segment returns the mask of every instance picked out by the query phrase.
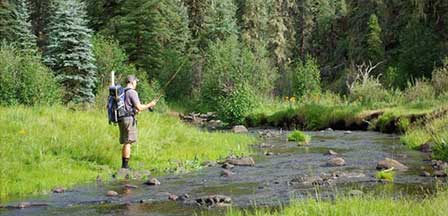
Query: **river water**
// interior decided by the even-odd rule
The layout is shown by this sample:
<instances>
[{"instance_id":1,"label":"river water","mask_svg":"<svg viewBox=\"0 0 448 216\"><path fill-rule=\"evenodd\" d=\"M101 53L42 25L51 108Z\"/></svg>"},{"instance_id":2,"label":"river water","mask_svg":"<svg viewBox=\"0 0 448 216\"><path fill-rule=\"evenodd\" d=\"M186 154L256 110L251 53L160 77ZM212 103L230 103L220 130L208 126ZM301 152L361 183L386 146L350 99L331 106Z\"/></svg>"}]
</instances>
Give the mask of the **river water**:
<instances>
[{"instance_id":1,"label":"river water","mask_svg":"<svg viewBox=\"0 0 448 216\"><path fill-rule=\"evenodd\" d=\"M0 210L0 215L164 215L221 215L225 213L225 208L204 208L194 204L194 199L199 197L217 194L230 196L232 200L232 206L238 208L249 208L255 206L276 206L287 203L292 199L298 199L319 197L325 199L334 199L339 195L347 194L352 190L360 190L366 193L380 194L390 196L403 196L422 197L431 194L435 189L435 178L419 176L423 169L429 169L431 163L424 160L429 156L417 151L413 151L400 144L398 136L371 132L352 132L334 131L308 132L313 137L311 143L306 146L299 146L295 143L286 141L287 134L273 129L274 136L264 140L264 144L273 146L269 148L255 146L253 155L256 165L252 167L234 167L232 171L234 175L227 177L221 176L222 169L219 165L205 168L192 173L162 176L158 178L162 184L158 186L151 186L143 185L143 180L117 180L106 183L94 184L78 187L64 193L30 197L23 200L27 202L48 204L48 206L19 209L6 209ZM377 162L387 157L398 160L410 168L406 172L396 172L394 183L382 183L377 181L375 177ZM325 165L331 157L323 154L331 149L339 153L346 161L346 166L340 167L332 167ZM187 194L191 197L184 202L168 200L169 194ZM109 190L115 190L121 194L117 197L108 197L104 194ZM326 180L330 176L339 176L329 181L321 181L322 184L316 184L316 175ZM124 183L139 186L135 189L129 190L123 189ZM257 135L261 130L251 130L252 134ZM14 205L19 202L14 202L9 204ZM272 155L265 155L269 151Z\"/></svg>"}]
</instances>

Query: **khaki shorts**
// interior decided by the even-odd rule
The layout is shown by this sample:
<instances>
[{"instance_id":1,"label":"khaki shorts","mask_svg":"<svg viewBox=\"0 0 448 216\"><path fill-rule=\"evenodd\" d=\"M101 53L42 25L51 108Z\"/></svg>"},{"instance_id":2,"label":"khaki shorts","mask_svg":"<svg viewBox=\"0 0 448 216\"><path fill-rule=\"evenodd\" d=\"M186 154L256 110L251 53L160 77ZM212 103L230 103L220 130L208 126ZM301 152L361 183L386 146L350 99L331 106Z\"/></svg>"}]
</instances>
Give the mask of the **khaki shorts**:
<instances>
[{"instance_id":1,"label":"khaki shorts","mask_svg":"<svg viewBox=\"0 0 448 216\"><path fill-rule=\"evenodd\" d=\"M126 117L122 119L121 119L118 124L119 125L120 135L120 144L131 144L136 142L137 140L137 123L134 117Z\"/></svg>"}]
</instances>

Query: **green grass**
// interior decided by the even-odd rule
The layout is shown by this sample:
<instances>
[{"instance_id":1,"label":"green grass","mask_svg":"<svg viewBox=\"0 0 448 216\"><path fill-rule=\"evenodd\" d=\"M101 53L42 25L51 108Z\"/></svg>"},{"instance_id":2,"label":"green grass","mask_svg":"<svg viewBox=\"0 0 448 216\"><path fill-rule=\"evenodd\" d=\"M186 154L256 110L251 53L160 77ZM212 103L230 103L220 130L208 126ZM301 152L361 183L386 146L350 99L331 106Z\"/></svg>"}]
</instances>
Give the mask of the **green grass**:
<instances>
[{"instance_id":1,"label":"green grass","mask_svg":"<svg viewBox=\"0 0 448 216\"><path fill-rule=\"evenodd\" d=\"M120 167L121 159L121 146L118 141L118 127L107 123L106 112L94 110L88 111L75 111L62 107L36 107L30 108L22 107L0 108L0 138L2 142L0 146L0 200L4 201L10 198L32 193L39 193L49 191L52 187L59 186L71 187L75 184L84 183L94 180L97 175L106 176ZM139 133L139 140L137 145L133 147L131 166L135 169L147 169L157 174L176 171L186 171L199 168L201 163L206 160L216 160L231 154L241 155L249 153L249 144L256 142L255 138L243 135L238 135L227 133L211 133L197 129L182 123L176 118L154 113L144 112L138 117Z\"/></svg>"},{"instance_id":2,"label":"green grass","mask_svg":"<svg viewBox=\"0 0 448 216\"><path fill-rule=\"evenodd\" d=\"M288 141L292 141L296 142L300 145L304 145L309 143L312 137L300 131L296 130L292 132L288 135Z\"/></svg>"},{"instance_id":3,"label":"green grass","mask_svg":"<svg viewBox=\"0 0 448 216\"><path fill-rule=\"evenodd\" d=\"M394 181L395 173L393 171L389 170L381 170L383 171L378 171L375 176L378 180L383 180L387 181L392 182Z\"/></svg>"},{"instance_id":4,"label":"green grass","mask_svg":"<svg viewBox=\"0 0 448 216\"><path fill-rule=\"evenodd\" d=\"M323 216L404 216L416 215L421 216L441 216L446 215L446 209L448 205L448 196L445 192L434 198L427 198L422 200L418 200L401 198L389 198L369 196L355 197L340 197L333 201L325 201L312 199L304 200L295 200L288 206L275 209L269 208L257 208L254 210L247 210L229 209L227 212L227 216L312 216L316 215Z\"/></svg>"}]
</instances>

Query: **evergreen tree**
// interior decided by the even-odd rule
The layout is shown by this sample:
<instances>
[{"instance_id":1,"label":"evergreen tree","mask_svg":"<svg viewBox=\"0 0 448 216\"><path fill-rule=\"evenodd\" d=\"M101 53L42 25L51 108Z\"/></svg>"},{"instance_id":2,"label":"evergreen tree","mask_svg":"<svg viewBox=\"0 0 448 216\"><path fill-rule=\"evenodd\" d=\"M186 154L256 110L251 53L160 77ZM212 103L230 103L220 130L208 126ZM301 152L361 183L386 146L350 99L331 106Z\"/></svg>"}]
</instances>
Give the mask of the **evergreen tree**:
<instances>
[{"instance_id":1,"label":"evergreen tree","mask_svg":"<svg viewBox=\"0 0 448 216\"><path fill-rule=\"evenodd\" d=\"M13 11L14 9L12 4L7 0L2 0L4 1L0 1L0 42L3 40L9 41L9 42L13 40L14 36L13 32L14 20Z\"/></svg>"},{"instance_id":2,"label":"evergreen tree","mask_svg":"<svg viewBox=\"0 0 448 216\"><path fill-rule=\"evenodd\" d=\"M37 36L37 41L39 48L44 49L44 45L46 38L45 26L47 25L49 17L50 17L50 4L52 0L31 0L33 1L29 1L31 10L30 11L30 15L34 34Z\"/></svg>"},{"instance_id":3,"label":"evergreen tree","mask_svg":"<svg viewBox=\"0 0 448 216\"><path fill-rule=\"evenodd\" d=\"M37 47L36 44L36 37L32 31L32 26L30 20L30 16L28 10L28 6L25 0L16 0L14 14L15 21L13 26L14 40L18 47L23 50L30 51L35 51Z\"/></svg>"},{"instance_id":4,"label":"evergreen tree","mask_svg":"<svg viewBox=\"0 0 448 216\"><path fill-rule=\"evenodd\" d=\"M175 64L177 62L167 62L167 57L171 59L172 55L180 56L185 53L187 45L191 38L188 27L188 22L187 11L180 0L132 0L125 2L121 12L123 15L116 18L109 27L112 32L129 55L129 61L147 72L150 78L160 78L163 73L164 67Z\"/></svg>"},{"instance_id":5,"label":"evergreen tree","mask_svg":"<svg viewBox=\"0 0 448 216\"><path fill-rule=\"evenodd\" d=\"M208 7L205 13L204 19L205 35L209 40L208 44L217 40L224 40L231 36L238 34L238 29L236 23L236 6L232 0L207 0Z\"/></svg>"},{"instance_id":6,"label":"evergreen tree","mask_svg":"<svg viewBox=\"0 0 448 216\"><path fill-rule=\"evenodd\" d=\"M62 84L65 89L65 94L64 101L78 103L90 103L94 101L94 93L96 78L96 68L94 64L95 60L92 50L92 46L91 42L92 32L87 26L88 22L86 15L85 9L83 4L77 0L67 0L65 1L57 1L52 5L53 15L49 18L48 31L48 45L44 57L44 62L55 71L57 80Z\"/></svg>"},{"instance_id":7,"label":"evergreen tree","mask_svg":"<svg viewBox=\"0 0 448 216\"><path fill-rule=\"evenodd\" d=\"M257 47L264 46L266 45L268 26L268 7L265 0L239 0L239 7L238 14L239 24L241 31L241 36L243 43L250 47L254 51L256 51Z\"/></svg>"},{"instance_id":8,"label":"evergreen tree","mask_svg":"<svg viewBox=\"0 0 448 216\"><path fill-rule=\"evenodd\" d=\"M369 33L367 36L367 40L368 56L369 60L376 64L377 63L384 60L385 54L384 46L381 38L382 30L377 17L375 14L372 14L369 20L368 25L369 29Z\"/></svg>"}]
</instances>

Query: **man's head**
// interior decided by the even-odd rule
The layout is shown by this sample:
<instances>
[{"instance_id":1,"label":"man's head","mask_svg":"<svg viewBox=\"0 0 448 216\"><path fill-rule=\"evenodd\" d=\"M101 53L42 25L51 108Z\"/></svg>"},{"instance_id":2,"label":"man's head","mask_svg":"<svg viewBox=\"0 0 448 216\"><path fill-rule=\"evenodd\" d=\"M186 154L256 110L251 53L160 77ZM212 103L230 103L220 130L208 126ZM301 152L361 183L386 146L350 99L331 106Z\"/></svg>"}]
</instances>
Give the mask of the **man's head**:
<instances>
[{"instance_id":1,"label":"man's head","mask_svg":"<svg viewBox=\"0 0 448 216\"><path fill-rule=\"evenodd\" d=\"M135 89L136 89L138 80L135 75L129 75L126 80L127 86L132 88Z\"/></svg>"}]
</instances>

